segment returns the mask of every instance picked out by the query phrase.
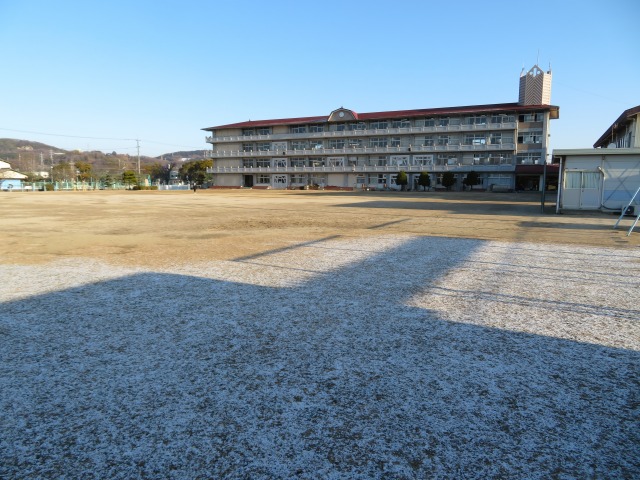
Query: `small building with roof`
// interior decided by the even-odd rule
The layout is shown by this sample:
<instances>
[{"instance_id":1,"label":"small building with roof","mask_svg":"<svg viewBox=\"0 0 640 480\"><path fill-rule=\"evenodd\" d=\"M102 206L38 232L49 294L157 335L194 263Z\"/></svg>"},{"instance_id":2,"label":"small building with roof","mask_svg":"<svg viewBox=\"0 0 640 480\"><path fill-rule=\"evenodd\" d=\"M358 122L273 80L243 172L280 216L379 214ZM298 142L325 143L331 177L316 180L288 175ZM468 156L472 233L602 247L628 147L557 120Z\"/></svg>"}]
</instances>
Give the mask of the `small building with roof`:
<instances>
[{"instance_id":1,"label":"small building with roof","mask_svg":"<svg viewBox=\"0 0 640 480\"><path fill-rule=\"evenodd\" d=\"M557 149L553 151L554 160L559 161L561 166L561 187L558 194L557 210L594 210L620 212L631 200L640 187L640 105L626 110L610 125L590 149ZM640 204L640 194L635 200L635 210Z\"/></svg>"},{"instance_id":2,"label":"small building with roof","mask_svg":"<svg viewBox=\"0 0 640 480\"><path fill-rule=\"evenodd\" d=\"M23 190L24 188L24 180L28 179L27 175L22 174L11 169L11 165L8 163L0 160L0 190L4 191Z\"/></svg>"}]
</instances>

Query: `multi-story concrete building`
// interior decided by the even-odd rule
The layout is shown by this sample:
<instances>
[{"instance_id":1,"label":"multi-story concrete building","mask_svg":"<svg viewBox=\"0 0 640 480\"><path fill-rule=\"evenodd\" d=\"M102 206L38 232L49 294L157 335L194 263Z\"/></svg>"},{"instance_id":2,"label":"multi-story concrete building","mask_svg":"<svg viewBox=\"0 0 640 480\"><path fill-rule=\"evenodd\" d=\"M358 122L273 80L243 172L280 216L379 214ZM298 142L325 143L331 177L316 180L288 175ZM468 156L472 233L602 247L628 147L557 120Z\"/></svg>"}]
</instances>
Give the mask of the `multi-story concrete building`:
<instances>
[{"instance_id":1,"label":"multi-story concrete building","mask_svg":"<svg viewBox=\"0 0 640 480\"><path fill-rule=\"evenodd\" d=\"M399 171L405 171L409 178L409 188L415 188L420 172L428 172L432 178L432 185L439 188L444 172L453 172L456 178L454 189L460 189L467 174L472 171L478 172L481 183L477 188L512 189L519 187L537 188L542 166L547 159L550 120L558 118L560 108L550 105L551 72L544 72L536 65L527 72L521 72L519 102L498 104L362 113L341 107L324 116L248 121L202 129L211 133L206 139L212 146L214 184L219 187L258 187L283 188L313 185L330 188L397 188L394 182ZM519 166L529 167L519 175ZM540 166L539 171L530 166Z\"/></svg>"}]
</instances>

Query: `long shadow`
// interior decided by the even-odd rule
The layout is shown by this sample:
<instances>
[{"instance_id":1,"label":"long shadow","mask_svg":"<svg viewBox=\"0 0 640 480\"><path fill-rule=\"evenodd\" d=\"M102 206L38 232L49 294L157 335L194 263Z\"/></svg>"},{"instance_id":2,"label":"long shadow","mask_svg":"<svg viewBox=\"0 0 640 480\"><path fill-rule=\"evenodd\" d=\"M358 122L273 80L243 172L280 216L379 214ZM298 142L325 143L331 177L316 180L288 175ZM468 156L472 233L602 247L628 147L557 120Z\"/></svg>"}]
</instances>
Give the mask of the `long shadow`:
<instances>
[{"instance_id":1,"label":"long shadow","mask_svg":"<svg viewBox=\"0 0 640 480\"><path fill-rule=\"evenodd\" d=\"M466 478L631 478L639 476L639 352L447 321L432 311L405 305L408 298L464 262L483 242L464 240L419 238L290 288L274 288L170 274L145 273L0 304L0 478Z\"/></svg>"}]
</instances>

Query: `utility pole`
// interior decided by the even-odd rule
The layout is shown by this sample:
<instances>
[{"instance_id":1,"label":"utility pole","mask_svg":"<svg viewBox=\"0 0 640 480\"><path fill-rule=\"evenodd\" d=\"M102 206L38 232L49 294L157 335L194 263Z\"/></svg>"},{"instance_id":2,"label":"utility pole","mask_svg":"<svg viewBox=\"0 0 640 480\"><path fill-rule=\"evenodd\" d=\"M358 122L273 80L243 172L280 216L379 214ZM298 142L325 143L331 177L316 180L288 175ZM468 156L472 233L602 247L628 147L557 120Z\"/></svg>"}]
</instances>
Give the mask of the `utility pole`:
<instances>
[{"instance_id":1,"label":"utility pole","mask_svg":"<svg viewBox=\"0 0 640 480\"><path fill-rule=\"evenodd\" d=\"M138 177L140 174L140 146L139 144L140 140L138 139L136 139L137 145L137 169Z\"/></svg>"}]
</instances>

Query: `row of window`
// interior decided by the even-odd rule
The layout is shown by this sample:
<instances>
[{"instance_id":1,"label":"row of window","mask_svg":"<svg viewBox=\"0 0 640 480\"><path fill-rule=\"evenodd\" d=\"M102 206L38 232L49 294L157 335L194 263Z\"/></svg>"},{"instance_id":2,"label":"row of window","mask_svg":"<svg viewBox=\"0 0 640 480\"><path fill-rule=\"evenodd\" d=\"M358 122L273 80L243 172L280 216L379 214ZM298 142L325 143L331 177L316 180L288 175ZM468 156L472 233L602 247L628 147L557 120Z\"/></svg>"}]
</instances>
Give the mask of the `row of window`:
<instances>
[{"instance_id":1,"label":"row of window","mask_svg":"<svg viewBox=\"0 0 640 480\"><path fill-rule=\"evenodd\" d=\"M273 159L243 159L242 167L253 168L259 167L263 168L312 167L376 166L398 166L421 165L451 166L463 164L463 160L459 154L441 154L439 155L415 155L412 159L409 155L390 156L354 157L296 157L288 159L283 158ZM474 154L472 158L468 158L464 164L483 165L513 165L513 155L506 153L483 153ZM517 163L529 163L519 157ZM532 159L531 163L535 163Z\"/></svg>"},{"instance_id":2,"label":"row of window","mask_svg":"<svg viewBox=\"0 0 640 480\"><path fill-rule=\"evenodd\" d=\"M279 185L284 186L289 185L322 184L326 184L326 177L322 176L315 177L302 174L292 174L288 176L283 174L259 174L255 176L256 184L261 185ZM376 175L369 175L369 184L377 184L381 187L396 184L397 174L378 174ZM501 184L510 185L512 177L508 174L492 174L486 175L486 182L489 184ZM442 185L443 173L434 174L436 186ZM366 180L364 176L358 176L355 183L359 185L365 184ZM455 174L456 179L461 181L466 178L467 174ZM485 176L481 174L482 183L483 185ZM417 186L417 175L415 175L414 180Z\"/></svg>"},{"instance_id":3,"label":"row of window","mask_svg":"<svg viewBox=\"0 0 640 480\"><path fill-rule=\"evenodd\" d=\"M289 127L289 132L294 134L315 133L331 131L382 130L392 128L431 127L442 127L460 125L481 125L511 123L516 122L516 115L495 114L493 115L479 115L464 117L439 117L408 119L380 120L365 122L331 123L323 123L299 125L293 125ZM519 122L542 122L544 118L544 112L519 114L517 118ZM271 127L263 127L261 128L246 128L242 130L242 136L269 135L273 132Z\"/></svg>"},{"instance_id":4,"label":"row of window","mask_svg":"<svg viewBox=\"0 0 640 480\"><path fill-rule=\"evenodd\" d=\"M293 150L310 150L326 148L335 149L373 147L428 146L467 145L498 145L503 143L508 144L513 143L514 135L498 132L490 133L470 133L463 136L445 134L411 138L396 136L387 137L351 138L347 139L341 138L326 140L302 140L286 142L279 142L278 147ZM518 134L517 143L524 144L542 143L542 130L529 131ZM242 148L243 152L278 150L269 142L258 142L254 143L243 143Z\"/></svg>"}]
</instances>

